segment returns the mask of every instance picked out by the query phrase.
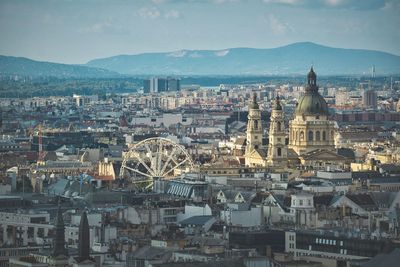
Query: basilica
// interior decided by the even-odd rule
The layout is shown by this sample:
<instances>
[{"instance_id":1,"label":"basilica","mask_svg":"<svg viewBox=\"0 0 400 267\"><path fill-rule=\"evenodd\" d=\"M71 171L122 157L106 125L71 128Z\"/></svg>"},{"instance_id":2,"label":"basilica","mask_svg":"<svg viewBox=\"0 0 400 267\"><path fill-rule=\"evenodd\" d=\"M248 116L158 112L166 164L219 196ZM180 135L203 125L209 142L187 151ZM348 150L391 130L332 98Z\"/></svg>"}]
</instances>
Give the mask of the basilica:
<instances>
[{"instance_id":1,"label":"basilica","mask_svg":"<svg viewBox=\"0 0 400 267\"><path fill-rule=\"evenodd\" d=\"M327 104L324 98L318 93L317 76L312 67L306 79L308 80L305 93L298 101L295 111L294 117L289 123L289 131L287 132L285 128L285 117L284 110L278 96L274 101L271 114L268 141L268 145L263 145L263 136L264 132L261 122L261 111L257 102L255 93L249 106L248 120L246 136L245 165L249 167L269 167L275 169L285 169L294 167L308 169L321 169L329 166L333 168L346 168L354 159L350 152L335 148L335 141L336 123L329 119L329 113Z\"/></svg>"}]
</instances>

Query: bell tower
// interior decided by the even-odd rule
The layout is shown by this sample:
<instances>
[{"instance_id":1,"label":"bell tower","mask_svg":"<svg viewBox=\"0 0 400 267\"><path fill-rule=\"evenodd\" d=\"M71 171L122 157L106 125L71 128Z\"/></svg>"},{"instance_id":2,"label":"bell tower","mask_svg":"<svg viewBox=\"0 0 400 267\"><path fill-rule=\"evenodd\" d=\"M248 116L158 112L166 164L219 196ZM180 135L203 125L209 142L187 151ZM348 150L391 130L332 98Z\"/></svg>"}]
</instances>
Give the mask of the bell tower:
<instances>
[{"instance_id":1,"label":"bell tower","mask_svg":"<svg viewBox=\"0 0 400 267\"><path fill-rule=\"evenodd\" d=\"M269 135L268 156L268 165L273 166L277 165L282 167L287 165L287 147L285 139L286 139L285 130L283 109L278 96L277 96L274 102L273 107L271 114Z\"/></svg>"},{"instance_id":2,"label":"bell tower","mask_svg":"<svg viewBox=\"0 0 400 267\"><path fill-rule=\"evenodd\" d=\"M263 132L261 120L261 112L259 108L259 106L257 102L257 97L255 93L254 92L252 100L249 106L248 115L247 131L246 133L247 137L246 150L246 154L250 153L254 150L261 149L262 147L262 142Z\"/></svg>"}]
</instances>

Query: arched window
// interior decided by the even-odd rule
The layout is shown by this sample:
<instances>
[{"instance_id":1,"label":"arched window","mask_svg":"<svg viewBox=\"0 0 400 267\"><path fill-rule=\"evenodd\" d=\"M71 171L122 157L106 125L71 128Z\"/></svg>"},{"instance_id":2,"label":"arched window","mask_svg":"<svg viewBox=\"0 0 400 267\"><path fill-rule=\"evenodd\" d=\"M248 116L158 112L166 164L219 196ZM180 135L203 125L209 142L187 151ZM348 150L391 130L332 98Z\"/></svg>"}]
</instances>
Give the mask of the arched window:
<instances>
[{"instance_id":1,"label":"arched window","mask_svg":"<svg viewBox=\"0 0 400 267\"><path fill-rule=\"evenodd\" d=\"M255 120L254 123L254 129L257 130L258 128L258 120Z\"/></svg>"},{"instance_id":2,"label":"arched window","mask_svg":"<svg viewBox=\"0 0 400 267\"><path fill-rule=\"evenodd\" d=\"M308 134L308 139L309 141L313 141L314 137L313 139L313 131L309 131Z\"/></svg>"},{"instance_id":3,"label":"arched window","mask_svg":"<svg viewBox=\"0 0 400 267\"><path fill-rule=\"evenodd\" d=\"M326 133L324 130L322 133L322 140L325 141L326 139Z\"/></svg>"},{"instance_id":4,"label":"arched window","mask_svg":"<svg viewBox=\"0 0 400 267\"><path fill-rule=\"evenodd\" d=\"M316 141L320 141L321 137L320 135L320 131L316 131Z\"/></svg>"},{"instance_id":5,"label":"arched window","mask_svg":"<svg viewBox=\"0 0 400 267\"><path fill-rule=\"evenodd\" d=\"M277 122L277 131L281 131L281 122Z\"/></svg>"},{"instance_id":6,"label":"arched window","mask_svg":"<svg viewBox=\"0 0 400 267\"><path fill-rule=\"evenodd\" d=\"M304 139L304 133L302 130L300 133L300 141L303 141Z\"/></svg>"},{"instance_id":7,"label":"arched window","mask_svg":"<svg viewBox=\"0 0 400 267\"><path fill-rule=\"evenodd\" d=\"M280 157L282 153L281 148L277 148L277 156L279 156Z\"/></svg>"}]
</instances>

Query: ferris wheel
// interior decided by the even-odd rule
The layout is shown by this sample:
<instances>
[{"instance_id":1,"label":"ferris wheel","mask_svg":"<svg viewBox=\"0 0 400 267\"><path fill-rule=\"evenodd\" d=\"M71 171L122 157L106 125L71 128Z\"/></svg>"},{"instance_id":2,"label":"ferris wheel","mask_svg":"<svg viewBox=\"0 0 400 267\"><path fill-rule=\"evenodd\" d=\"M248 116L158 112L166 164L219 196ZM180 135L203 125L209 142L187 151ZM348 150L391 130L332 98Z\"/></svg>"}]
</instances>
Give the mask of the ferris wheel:
<instances>
[{"instance_id":1,"label":"ferris wheel","mask_svg":"<svg viewBox=\"0 0 400 267\"><path fill-rule=\"evenodd\" d=\"M159 137L155 137L144 140L136 144L124 155L120 173L121 178L129 179L133 183L149 182L151 187L153 181L157 179L171 179L183 173L188 172L193 169L194 165L190 155L187 152L184 147L168 139Z\"/></svg>"}]
</instances>

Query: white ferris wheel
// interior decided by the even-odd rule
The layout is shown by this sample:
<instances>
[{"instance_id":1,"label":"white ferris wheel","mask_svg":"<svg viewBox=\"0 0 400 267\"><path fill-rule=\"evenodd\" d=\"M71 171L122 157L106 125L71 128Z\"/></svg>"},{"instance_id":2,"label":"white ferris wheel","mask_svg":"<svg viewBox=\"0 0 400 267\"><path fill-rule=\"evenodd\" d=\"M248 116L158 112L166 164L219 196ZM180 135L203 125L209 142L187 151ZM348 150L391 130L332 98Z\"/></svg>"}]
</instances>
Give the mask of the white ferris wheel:
<instances>
[{"instance_id":1,"label":"white ferris wheel","mask_svg":"<svg viewBox=\"0 0 400 267\"><path fill-rule=\"evenodd\" d=\"M120 178L128 179L133 183L144 183L148 182L150 187L155 179L171 179L183 173L188 172L193 169L194 165L191 157L185 149L184 147L168 139L159 137L146 139L132 146L128 152L124 155L120 173Z\"/></svg>"}]
</instances>

